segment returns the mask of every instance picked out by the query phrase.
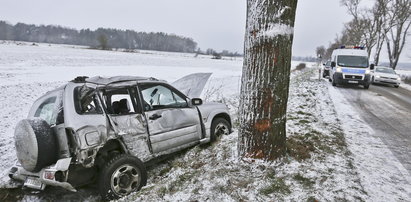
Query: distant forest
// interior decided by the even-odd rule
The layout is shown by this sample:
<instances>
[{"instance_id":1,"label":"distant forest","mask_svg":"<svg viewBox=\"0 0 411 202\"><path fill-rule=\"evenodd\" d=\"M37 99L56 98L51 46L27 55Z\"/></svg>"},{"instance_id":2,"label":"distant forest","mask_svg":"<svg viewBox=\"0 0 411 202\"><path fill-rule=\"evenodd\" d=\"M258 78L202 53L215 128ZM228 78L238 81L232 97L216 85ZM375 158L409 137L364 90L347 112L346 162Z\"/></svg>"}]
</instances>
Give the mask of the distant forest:
<instances>
[{"instance_id":1,"label":"distant forest","mask_svg":"<svg viewBox=\"0 0 411 202\"><path fill-rule=\"evenodd\" d=\"M79 31L75 29L52 25L41 25L39 26L30 24L18 23L16 25L12 25L4 21L0 21L0 40L7 40L24 41L44 43L67 44L89 46L93 48L111 49L114 48L137 49L163 51L180 52L186 52L191 53L196 52L197 44L193 39L172 34L168 34L161 32L152 32L148 33L144 32L138 32L131 30L122 30L116 29L98 28L97 30L83 29Z\"/></svg>"}]
</instances>

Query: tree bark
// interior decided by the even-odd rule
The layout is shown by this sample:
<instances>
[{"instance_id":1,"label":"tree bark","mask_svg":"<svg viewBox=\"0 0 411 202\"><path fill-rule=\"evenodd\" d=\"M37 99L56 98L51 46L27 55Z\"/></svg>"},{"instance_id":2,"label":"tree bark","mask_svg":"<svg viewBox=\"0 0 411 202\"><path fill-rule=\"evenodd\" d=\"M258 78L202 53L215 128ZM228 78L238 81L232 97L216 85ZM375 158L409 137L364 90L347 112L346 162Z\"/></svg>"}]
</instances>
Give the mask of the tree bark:
<instances>
[{"instance_id":1,"label":"tree bark","mask_svg":"<svg viewBox=\"0 0 411 202\"><path fill-rule=\"evenodd\" d=\"M297 5L297 0L247 0L247 18L245 40L245 51L241 89L240 108L239 151L239 156L247 158L254 158L268 160L273 160L285 154L286 148L286 113L288 97L290 69L291 65L291 53L294 29L295 14Z\"/></svg>"}]
</instances>

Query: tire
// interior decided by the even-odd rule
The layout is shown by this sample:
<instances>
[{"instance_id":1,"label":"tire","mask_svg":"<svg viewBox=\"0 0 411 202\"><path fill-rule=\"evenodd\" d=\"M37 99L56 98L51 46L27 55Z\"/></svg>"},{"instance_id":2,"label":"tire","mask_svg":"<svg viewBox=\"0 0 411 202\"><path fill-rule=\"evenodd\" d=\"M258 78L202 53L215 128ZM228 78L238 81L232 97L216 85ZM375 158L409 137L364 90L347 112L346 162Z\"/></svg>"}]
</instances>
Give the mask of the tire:
<instances>
[{"instance_id":1,"label":"tire","mask_svg":"<svg viewBox=\"0 0 411 202\"><path fill-rule=\"evenodd\" d=\"M399 85L394 85L395 88L399 88Z\"/></svg>"},{"instance_id":2,"label":"tire","mask_svg":"<svg viewBox=\"0 0 411 202\"><path fill-rule=\"evenodd\" d=\"M364 87L364 89L369 89L370 84L365 84Z\"/></svg>"},{"instance_id":3,"label":"tire","mask_svg":"<svg viewBox=\"0 0 411 202\"><path fill-rule=\"evenodd\" d=\"M126 154L121 154L116 156L107 162L106 163L101 171L99 176L98 183L99 192L103 199L110 200L117 199L121 197L125 196L133 192L138 191L146 184L147 180L147 172L145 167L142 161L136 157Z\"/></svg>"},{"instance_id":4,"label":"tire","mask_svg":"<svg viewBox=\"0 0 411 202\"><path fill-rule=\"evenodd\" d=\"M333 76L332 82L332 86L336 86L336 82L334 77Z\"/></svg>"},{"instance_id":5,"label":"tire","mask_svg":"<svg viewBox=\"0 0 411 202\"><path fill-rule=\"evenodd\" d=\"M32 172L39 172L43 168L52 164L56 162L58 158L58 143L56 138L49 124L45 120L38 118L32 119L24 119L19 122L16 126L14 136L17 158L19 162L25 170Z\"/></svg>"},{"instance_id":6,"label":"tire","mask_svg":"<svg viewBox=\"0 0 411 202\"><path fill-rule=\"evenodd\" d=\"M222 135L227 135L230 133L231 129L231 127L229 123L226 119L222 118L217 118L212 122L211 126L210 137L210 142L214 142L215 141Z\"/></svg>"}]
</instances>

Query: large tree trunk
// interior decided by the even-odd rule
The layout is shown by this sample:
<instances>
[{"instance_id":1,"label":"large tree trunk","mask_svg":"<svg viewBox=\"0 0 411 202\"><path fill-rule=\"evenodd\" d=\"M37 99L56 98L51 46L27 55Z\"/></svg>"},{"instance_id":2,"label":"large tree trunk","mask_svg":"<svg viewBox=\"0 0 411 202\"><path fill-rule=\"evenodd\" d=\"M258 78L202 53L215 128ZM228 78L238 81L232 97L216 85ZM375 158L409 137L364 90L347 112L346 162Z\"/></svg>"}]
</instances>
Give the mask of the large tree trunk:
<instances>
[{"instance_id":1,"label":"large tree trunk","mask_svg":"<svg viewBox=\"0 0 411 202\"><path fill-rule=\"evenodd\" d=\"M272 160L284 155L286 148L286 112L288 96L291 61L291 52L293 37L293 32L297 0L247 0L247 21L245 39L245 51L241 90L240 111L239 150L239 156L244 157L255 158L267 160Z\"/></svg>"}]
</instances>

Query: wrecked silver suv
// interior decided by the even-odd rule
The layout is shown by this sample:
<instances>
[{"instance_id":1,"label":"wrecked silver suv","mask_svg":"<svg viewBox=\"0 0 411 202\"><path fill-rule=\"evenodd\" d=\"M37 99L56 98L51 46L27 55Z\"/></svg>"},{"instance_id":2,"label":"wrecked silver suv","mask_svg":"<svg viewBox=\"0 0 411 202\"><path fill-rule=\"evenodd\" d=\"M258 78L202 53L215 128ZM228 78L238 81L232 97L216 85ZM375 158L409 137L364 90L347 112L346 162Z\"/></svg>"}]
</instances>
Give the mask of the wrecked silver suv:
<instances>
[{"instance_id":1,"label":"wrecked silver suv","mask_svg":"<svg viewBox=\"0 0 411 202\"><path fill-rule=\"evenodd\" d=\"M207 143L214 140L221 134L227 134L231 132L231 121L226 105L218 103L203 103L200 98L188 98L198 96L211 74L203 73L188 76L176 82L181 92L166 82L152 78L134 77L124 76L107 78L95 77L91 78L79 77L63 86L45 94L34 103L30 111L27 119L22 120L17 124L14 136L18 161L11 169L9 175L12 179L23 181L25 187L42 190L48 185L62 187L68 190L76 191L75 187L97 181L100 194L107 199L114 199L138 190L147 183L147 174L144 163L157 157L172 153L198 144Z\"/></svg>"}]
</instances>

